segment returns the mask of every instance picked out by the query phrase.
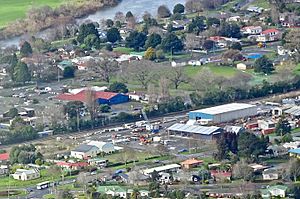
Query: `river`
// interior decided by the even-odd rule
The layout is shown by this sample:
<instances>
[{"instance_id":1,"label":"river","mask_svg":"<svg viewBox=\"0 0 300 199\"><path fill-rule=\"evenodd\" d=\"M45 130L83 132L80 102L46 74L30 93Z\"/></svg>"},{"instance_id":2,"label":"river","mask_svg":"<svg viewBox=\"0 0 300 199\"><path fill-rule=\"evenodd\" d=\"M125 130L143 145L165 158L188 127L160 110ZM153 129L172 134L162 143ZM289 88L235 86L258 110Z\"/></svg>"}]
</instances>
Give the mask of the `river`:
<instances>
[{"instance_id":1,"label":"river","mask_svg":"<svg viewBox=\"0 0 300 199\"><path fill-rule=\"evenodd\" d=\"M157 12L157 8L161 5L165 5L170 8L170 10L178 3L180 3L184 4L186 0L122 0L117 6L100 10L93 14L89 15L86 17L79 19L78 18L78 23L81 23L87 20L95 21L96 22L100 22L101 20L110 18L113 19L115 15L116 12L123 12L125 15L127 11L131 11L135 16L139 18L142 17L142 16L145 11L149 12L152 16L156 16ZM21 40L22 36L18 37L0 41L0 47L5 47L13 45L18 45L20 40ZM42 35L40 32L37 36Z\"/></svg>"}]
</instances>

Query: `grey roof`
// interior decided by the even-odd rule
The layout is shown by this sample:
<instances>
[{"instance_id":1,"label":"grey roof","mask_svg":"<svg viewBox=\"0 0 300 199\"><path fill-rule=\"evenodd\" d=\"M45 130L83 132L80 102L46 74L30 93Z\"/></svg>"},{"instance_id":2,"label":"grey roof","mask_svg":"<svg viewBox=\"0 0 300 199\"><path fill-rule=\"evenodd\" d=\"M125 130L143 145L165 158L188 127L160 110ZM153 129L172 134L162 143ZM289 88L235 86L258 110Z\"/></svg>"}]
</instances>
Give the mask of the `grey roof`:
<instances>
[{"instance_id":1,"label":"grey roof","mask_svg":"<svg viewBox=\"0 0 300 199\"><path fill-rule=\"evenodd\" d=\"M255 108L257 106L253 105L244 103L229 103L231 104L226 104L218 106L208 108L192 111L190 112L199 112L207 114L214 115L230 112L241 110L243 110L251 108Z\"/></svg>"},{"instance_id":2,"label":"grey roof","mask_svg":"<svg viewBox=\"0 0 300 199\"><path fill-rule=\"evenodd\" d=\"M300 106L295 106L289 109L284 111L286 113L296 116L300 116Z\"/></svg>"},{"instance_id":3,"label":"grey roof","mask_svg":"<svg viewBox=\"0 0 300 199\"><path fill-rule=\"evenodd\" d=\"M209 126L191 125L176 123L168 128L168 130L175 131L191 133L199 134L210 135L220 130L222 128L214 126Z\"/></svg>"},{"instance_id":4,"label":"grey roof","mask_svg":"<svg viewBox=\"0 0 300 199\"><path fill-rule=\"evenodd\" d=\"M87 152L91 150L92 148L96 148L96 147L92 145L82 144L80 145L73 150L73 151L80 152Z\"/></svg>"}]
</instances>

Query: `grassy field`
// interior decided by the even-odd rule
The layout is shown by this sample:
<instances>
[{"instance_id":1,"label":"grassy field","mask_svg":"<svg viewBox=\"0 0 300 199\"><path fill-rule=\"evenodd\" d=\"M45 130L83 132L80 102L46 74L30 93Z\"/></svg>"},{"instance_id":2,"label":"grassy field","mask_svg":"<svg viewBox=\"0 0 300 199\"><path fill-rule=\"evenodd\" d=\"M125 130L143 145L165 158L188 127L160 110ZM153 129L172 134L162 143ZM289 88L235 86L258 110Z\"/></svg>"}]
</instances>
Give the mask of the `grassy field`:
<instances>
[{"instance_id":1,"label":"grassy field","mask_svg":"<svg viewBox=\"0 0 300 199\"><path fill-rule=\"evenodd\" d=\"M1 0L0 3L0 28L5 26L10 22L17 20L15 19L20 19L24 17L25 16L27 11L32 7L36 7L44 5L48 5L52 7L55 7L59 5L63 2L65 2L65 0Z\"/></svg>"}]
</instances>

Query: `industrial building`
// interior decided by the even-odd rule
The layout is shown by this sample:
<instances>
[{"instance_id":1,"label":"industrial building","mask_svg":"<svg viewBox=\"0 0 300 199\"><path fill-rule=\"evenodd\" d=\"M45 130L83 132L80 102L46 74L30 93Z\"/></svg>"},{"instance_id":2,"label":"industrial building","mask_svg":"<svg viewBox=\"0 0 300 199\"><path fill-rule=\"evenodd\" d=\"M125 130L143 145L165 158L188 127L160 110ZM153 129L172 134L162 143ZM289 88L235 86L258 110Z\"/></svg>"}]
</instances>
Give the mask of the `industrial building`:
<instances>
[{"instance_id":1,"label":"industrial building","mask_svg":"<svg viewBox=\"0 0 300 199\"><path fill-rule=\"evenodd\" d=\"M190 120L199 121L203 120L208 121L215 123L219 123L232 121L233 120L242 118L256 115L257 113L257 107L254 105L243 103L230 103L232 104L227 104L213 107L209 108L202 109L189 112L189 118Z\"/></svg>"},{"instance_id":2,"label":"industrial building","mask_svg":"<svg viewBox=\"0 0 300 199\"><path fill-rule=\"evenodd\" d=\"M221 134L223 131L220 127L212 126L208 126L192 125L177 123L167 128L169 135L178 135L188 137L192 137L197 139L201 139L210 140L214 139L221 135Z\"/></svg>"}]
</instances>

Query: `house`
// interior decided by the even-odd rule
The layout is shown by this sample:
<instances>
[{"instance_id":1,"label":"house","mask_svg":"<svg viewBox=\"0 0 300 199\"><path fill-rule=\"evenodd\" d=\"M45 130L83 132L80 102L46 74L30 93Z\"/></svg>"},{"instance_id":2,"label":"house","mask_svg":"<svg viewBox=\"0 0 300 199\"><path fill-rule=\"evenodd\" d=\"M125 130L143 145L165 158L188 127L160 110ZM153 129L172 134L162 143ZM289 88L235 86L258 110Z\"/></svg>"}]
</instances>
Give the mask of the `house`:
<instances>
[{"instance_id":1,"label":"house","mask_svg":"<svg viewBox=\"0 0 300 199\"><path fill-rule=\"evenodd\" d=\"M152 168L143 170L142 173L146 175L151 175L154 171L159 172L177 172L181 167L180 165L176 164L168 164L170 165L166 165Z\"/></svg>"},{"instance_id":2,"label":"house","mask_svg":"<svg viewBox=\"0 0 300 199\"><path fill-rule=\"evenodd\" d=\"M226 180L230 181L232 176L232 172L230 171L223 171L215 170L211 170L210 172L212 177L213 177L215 181L222 181Z\"/></svg>"},{"instance_id":3,"label":"house","mask_svg":"<svg viewBox=\"0 0 300 199\"><path fill-rule=\"evenodd\" d=\"M81 159L85 159L89 158L96 157L99 152L99 151L98 147L97 147L93 145L82 144L78 146L73 150L72 149L71 154L70 156L74 158Z\"/></svg>"},{"instance_id":4,"label":"house","mask_svg":"<svg viewBox=\"0 0 300 199\"><path fill-rule=\"evenodd\" d=\"M119 186L100 186L97 188L97 192L104 194L106 194L112 197L117 196L122 198L126 198L127 197L127 193L126 189L123 188Z\"/></svg>"},{"instance_id":5,"label":"house","mask_svg":"<svg viewBox=\"0 0 300 199\"><path fill-rule=\"evenodd\" d=\"M107 92L97 91L93 91L95 100L98 104L108 104L110 105L124 103L129 101L129 96L124 94L119 93ZM56 96L56 99L60 100L69 101L80 101L85 103L87 99L87 95L86 90L84 90L76 94L66 93Z\"/></svg>"},{"instance_id":6,"label":"house","mask_svg":"<svg viewBox=\"0 0 300 199\"><path fill-rule=\"evenodd\" d=\"M287 189L289 188L283 185L275 185L273 186L269 186L267 189L261 190L261 194L262 198L269 198L276 197L285 198Z\"/></svg>"},{"instance_id":7,"label":"house","mask_svg":"<svg viewBox=\"0 0 300 199\"><path fill-rule=\"evenodd\" d=\"M268 29L264 31L262 31L260 35L257 37L256 41L259 42L267 42L276 41L280 39L281 37L281 32L279 30L272 28L274 29Z\"/></svg>"},{"instance_id":8,"label":"house","mask_svg":"<svg viewBox=\"0 0 300 199\"><path fill-rule=\"evenodd\" d=\"M9 153L4 153L0 154L0 163L5 163L9 161Z\"/></svg>"},{"instance_id":9,"label":"house","mask_svg":"<svg viewBox=\"0 0 300 199\"><path fill-rule=\"evenodd\" d=\"M242 33L246 35L254 35L261 34L262 30L262 27L260 26L245 26L247 27L243 27L241 30Z\"/></svg>"},{"instance_id":10,"label":"house","mask_svg":"<svg viewBox=\"0 0 300 199\"><path fill-rule=\"evenodd\" d=\"M203 162L202 160L198 160L194 158L193 159L189 159L184 161L180 163L182 167L182 168L189 169L196 167L203 163Z\"/></svg>"},{"instance_id":11,"label":"house","mask_svg":"<svg viewBox=\"0 0 300 199\"><path fill-rule=\"evenodd\" d=\"M90 165L86 162L70 162L60 161L62 162L57 162L56 165L66 169L75 170L80 170L85 168L89 166Z\"/></svg>"},{"instance_id":12,"label":"house","mask_svg":"<svg viewBox=\"0 0 300 199\"><path fill-rule=\"evenodd\" d=\"M115 151L115 148L113 144L112 143L97 141L91 141L87 143L89 144L87 145L91 145L97 147L99 151L99 153L102 152L107 153L111 153Z\"/></svg>"},{"instance_id":13,"label":"house","mask_svg":"<svg viewBox=\"0 0 300 199\"><path fill-rule=\"evenodd\" d=\"M0 165L0 176L3 175L5 175L9 173L9 169L7 165Z\"/></svg>"},{"instance_id":14,"label":"house","mask_svg":"<svg viewBox=\"0 0 300 199\"><path fill-rule=\"evenodd\" d=\"M37 169L32 169L28 170L24 169L17 169L15 173L13 174L12 175L12 176L14 179L24 181L36 179L40 177L40 171Z\"/></svg>"},{"instance_id":15,"label":"house","mask_svg":"<svg viewBox=\"0 0 300 199\"><path fill-rule=\"evenodd\" d=\"M295 148L297 149L289 149L288 151L289 155L297 158L300 158L300 148Z\"/></svg>"},{"instance_id":16,"label":"house","mask_svg":"<svg viewBox=\"0 0 300 199\"><path fill-rule=\"evenodd\" d=\"M276 169L269 168L271 169L266 169L262 172L263 180L275 180L279 179L279 175Z\"/></svg>"}]
</instances>

